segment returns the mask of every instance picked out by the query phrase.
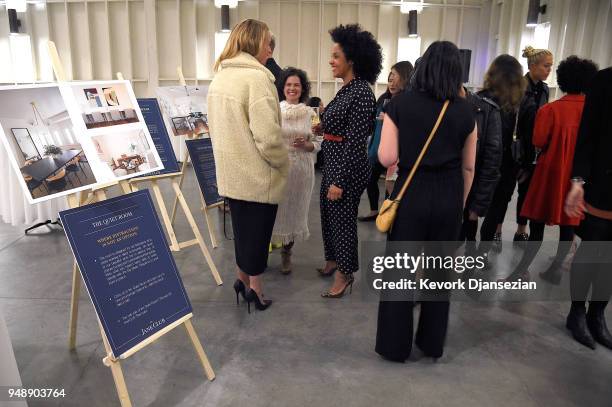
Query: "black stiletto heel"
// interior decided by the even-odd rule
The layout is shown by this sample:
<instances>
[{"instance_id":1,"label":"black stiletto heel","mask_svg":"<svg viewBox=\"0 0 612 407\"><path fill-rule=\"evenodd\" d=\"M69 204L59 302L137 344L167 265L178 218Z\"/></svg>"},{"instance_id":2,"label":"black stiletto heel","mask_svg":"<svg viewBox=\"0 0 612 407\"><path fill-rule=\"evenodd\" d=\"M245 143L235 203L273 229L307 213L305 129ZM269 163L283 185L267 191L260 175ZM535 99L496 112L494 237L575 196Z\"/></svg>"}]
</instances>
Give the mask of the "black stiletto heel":
<instances>
[{"instance_id":1,"label":"black stiletto heel","mask_svg":"<svg viewBox=\"0 0 612 407\"><path fill-rule=\"evenodd\" d=\"M234 283L233 287L235 292L236 292L236 297L237 305L239 305L239 294L241 293L244 300L246 301L246 296L245 291L246 293L246 288L243 282L239 279L237 279Z\"/></svg>"},{"instance_id":2,"label":"black stiletto heel","mask_svg":"<svg viewBox=\"0 0 612 407\"><path fill-rule=\"evenodd\" d=\"M249 289L246 293L246 297L248 313L250 314L250 306L251 302L254 302L256 310L263 311L265 310L272 304L272 300L261 300L255 291L251 289Z\"/></svg>"}]
</instances>

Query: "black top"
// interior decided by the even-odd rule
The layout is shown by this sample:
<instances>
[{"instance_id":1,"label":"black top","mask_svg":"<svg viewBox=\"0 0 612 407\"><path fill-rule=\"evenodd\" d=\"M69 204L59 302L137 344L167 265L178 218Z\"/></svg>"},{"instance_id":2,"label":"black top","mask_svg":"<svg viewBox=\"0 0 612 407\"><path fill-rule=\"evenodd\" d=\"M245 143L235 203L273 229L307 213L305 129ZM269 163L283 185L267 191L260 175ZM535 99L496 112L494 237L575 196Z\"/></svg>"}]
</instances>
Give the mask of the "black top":
<instances>
[{"instance_id":1,"label":"black top","mask_svg":"<svg viewBox=\"0 0 612 407\"><path fill-rule=\"evenodd\" d=\"M442 101L437 100L425 92L413 90L409 90L393 98L386 106L386 113L399 129L399 176L410 171L434 126L443 105ZM474 130L475 122L473 110L469 103L462 99L456 99L450 103L443 119L418 169L432 171L459 169L462 163L462 151L467 136Z\"/></svg>"},{"instance_id":2,"label":"black top","mask_svg":"<svg viewBox=\"0 0 612 407\"><path fill-rule=\"evenodd\" d=\"M22 172L41 182L56 172L60 169L75 157L80 154L82 150L78 150L64 150L57 158L47 157L41 159L21 168Z\"/></svg>"},{"instance_id":3,"label":"black top","mask_svg":"<svg viewBox=\"0 0 612 407\"><path fill-rule=\"evenodd\" d=\"M586 179L585 190L585 201L596 208L604 210L612 210L612 68L608 68L601 71L595 76L587 93L576 145L572 176Z\"/></svg>"},{"instance_id":4,"label":"black top","mask_svg":"<svg viewBox=\"0 0 612 407\"><path fill-rule=\"evenodd\" d=\"M279 99L283 98L282 97L282 90L278 88L278 83L282 72L282 68L278 65L274 59L275 58L269 58L266 62L265 67L272 73L275 78L275 83Z\"/></svg>"},{"instance_id":5,"label":"black top","mask_svg":"<svg viewBox=\"0 0 612 407\"><path fill-rule=\"evenodd\" d=\"M497 103L482 93L476 94L467 91L466 100L472 105L477 126L477 146L474 179L466 205L470 211L474 212L479 216L485 216L491 203L500 175L500 167L502 156L502 137L500 109Z\"/></svg>"},{"instance_id":6,"label":"black top","mask_svg":"<svg viewBox=\"0 0 612 407\"><path fill-rule=\"evenodd\" d=\"M351 184L360 185L363 180L368 177L370 169L367 153L367 139L372 133L374 128L376 99L372 90L367 82L361 79L353 79L339 90L334 98L326 107L322 115L322 126L324 133L343 137L343 142L337 142L324 140L322 144L325 160L325 165L329 174L333 174L333 184L341 188L351 187Z\"/></svg>"},{"instance_id":7,"label":"black top","mask_svg":"<svg viewBox=\"0 0 612 407\"><path fill-rule=\"evenodd\" d=\"M516 122L517 112L510 112L500 109L501 123L501 133L504 159L508 158L511 159L512 157L511 153L511 149ZM492 100L499 105L499 100L488 90L485 90L478 92L478 95L488 98Z\"/></svg>"},{"instance_id":8,"label":"black top","mask_svg":"<svg viewBox=\"0 0 612 407\"><path fill-rule=\"evenodd\" d=\"M527 88L519 109L517 127L517 137L521 140L522 160L521 166L526 169L532 169L535 156L535 149L532 143L533 131L537 112L539 108L548 102L549 98L549 89L547 84L541 81L534 83L528 72L525 76L527 83Z\"/></svg>"}]
</instances>

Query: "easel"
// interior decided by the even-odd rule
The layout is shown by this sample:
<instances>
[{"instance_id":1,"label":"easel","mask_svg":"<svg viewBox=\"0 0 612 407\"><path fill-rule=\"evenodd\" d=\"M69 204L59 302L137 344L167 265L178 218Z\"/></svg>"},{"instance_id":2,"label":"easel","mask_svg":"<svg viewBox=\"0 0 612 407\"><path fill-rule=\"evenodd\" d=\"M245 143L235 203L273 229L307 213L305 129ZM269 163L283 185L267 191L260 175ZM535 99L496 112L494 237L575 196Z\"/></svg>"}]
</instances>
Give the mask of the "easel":
<instances>
[{"instance_id":1,"label":"easel","mask_svg":"<svg viewBox=\"0 0 612 407\"><path fill-rule=\"evenodd\" d=\"M132 191L137 191L141 183L150 182L154 195L159 207L165 227L170 239L170 249L173 251L180 251L181 249L195 245L199 245L201 251L209 267L217 285L223 285L222 280L212 258L197 224L187 203L181 191L185 162L183 162L183 169L181 172L134 178L129 180L129 185ZM176 207L178 201L185 215L195 237L195 239L179 242L176 236L173 225L173 220L176 213ZM158 181L166 179L170 180L175 196L172 221L168 213ZM211 231L211 239L213 247L216 247L216 242ZM123 78L121 72L117 73L118 78Z\"/></svg>"},{"instance_id":2,"label":"easel","mask_svg":"<svg viewBox=\"0 0 612 407\"><path fill-rule=\"evenodd\" d=\"M128 407L132 406L120 363L120 359L125 359L147 346L153 343L162 336L180 325L183 325L194 347L207 378L211 381L215 379L215 374L192 324L191 319L194 315L190 313L161 330L121 355L118 359L113 355L111 347L99 319L98 323L106 353L103 359L104 365L110 368L120 402L122 407ZM91 203L102 201L106 199L106 188L119 184L123 193L130 193L131 189L128 181L119 181L94 187L90 192L80 192L68 195L68 202L71 209ZM81 282L79 269L75 259L73 265L71 310L70 308L70 323L69 342L71 350L75 348L76 334L76 325L78 314L78 300ZM54 42L48 41L49 54L58 83L66 81L65 72L62 65Z\"/></svg>"},{"instance_id":3,"label":"easel","mask_svg":"<svg viewBox=\"0 0 612 407\"><path fill-rule=\"evenodd\" d=\"M214 229L214 224L208 210L213 208L222 207L224 202L215 203L211 205L207 205L201 194L202 210L206 220L212 247L214 248L218 247L217 241ZM190 159L188 151L186 150L183 157L178 186L181 190L187 166ZM186 81L183 74L181 66L177 66L177 73L180 85L185 87L186 96L189 96ZM177 210L178 196L174 201L170 219L170 223L173 224L175 220ZM185 136L189 140L199 137L195 133L191 133Z\"/></svg>"},{"instance_id":4,"label":"easel","mask_svg":"<svg viewBox=\"0 0 612 407\"><path fill-rule=\"evenodd\" d=\"M191 321L193 315L191 312L153 335L118 357L113 356L112 350L101 323L98 317L98 323L106 353L106 355L103 359L104 365L110 368L116 388L119 399L122 407L132 407L132 405L121 366L119 361L126 359L140 350L153 343L167 333L181 325L185 328L187 334L197 354L207 379L211 381L215 379L215 374L195 330ZM104 201L106 197L105 189L116 184L116 183L91 190L92 200L85 199L87 195L81 192L75 194L69 195L68 200L71 208L75 208L90 203ZM78 298L81 283L79 270L75 259L73 267L73 289L72 293L73 299ZM71 331L71 349L74 349L74 342L76 339L76 320L78 313L78 309L76 306L76 301L72 301L71 308L70 323L75 329ZM125 193L129 192L122 186Z\"/></svg>"},{"instance_id":5,"label":"easel","mask_svg":"<svg viewBox=\"0 0 612 407\"><path fill-rule=\"evenodd\" d=\"M176 179L182 173L172 173L154 176L135 178L128 181L120 181L119 184L123 193L128 193L139 190L139 184L150 181L153 192L162 216L162 218L170 239L170 249L173 251L179 251L183 248L198 244L210 268L217 285L222 285L222 280L197 225L188 205L177 183ZM183 242L178 242L172 223L170 222L167 210L162 193L157 181L167 179L171 180L174 192L185 214L195 236L195 239ZM81 282L76 262L73 263L72 291L70 311L69 336L69 349L73 351L76 347L76 334L78 319L78 301L80 294L80 286ZM59 56L57 60L58 65L56 75L63 78L63 67L59 61ZM121 72L117 72L118 79L123 80L123 76ZM57 56L57 51L50 51L51 55L55 52ZM78 205L84 205L79 200ZM116 185L116 183L108 185L109 186Z\"/></svg>"}]
</instances>

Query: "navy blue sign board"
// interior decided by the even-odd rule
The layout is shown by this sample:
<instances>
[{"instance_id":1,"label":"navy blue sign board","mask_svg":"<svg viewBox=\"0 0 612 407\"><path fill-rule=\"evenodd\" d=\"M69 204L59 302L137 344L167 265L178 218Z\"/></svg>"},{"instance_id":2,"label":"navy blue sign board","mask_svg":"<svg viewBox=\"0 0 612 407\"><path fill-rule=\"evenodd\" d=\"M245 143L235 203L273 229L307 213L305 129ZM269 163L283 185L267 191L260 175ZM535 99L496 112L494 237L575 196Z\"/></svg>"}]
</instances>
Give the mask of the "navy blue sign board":
<instances>
[{"instance_id":1,"label":"navy blue sign board","mask_svg":"<svg viewBox=\"0 0 612 407\"><path fill-rule=\"evenodd\" d=\"M165 174L180 172L180 170L163 118L158 101L154 98L142 98L137 100L150 134L154 143L156 149L161 159L164 169L160 171L149 173L143 176L148 177Z\"/></svg>"},{"instance_id":2,"label":"navy blue sign board","mask_svg":"<svg viewBox=\"0 0 612 407\"><path fill-rule=\"evenodd\" d=\"M115 357L119 357L146 339L185 316L192 313L192 308L167 242L148 190L143 190L81 207L60 212L60 217L71 248L76 259L91 299Z\"/></svg>"},{"instance_id":3,"label":"navy blue sign board","mask_svg":"<svg viewBox=\"0 0 612 407\"><path fill-rule=\"evenodd\" d=\"M216 175L215 164L212 146L210 138L202 138L193 140L186 140L186 144L197 179L199 185L206 205L209 206L223 201L223 198L219 196L218 192Z\"/></svg>"}]
</instances>

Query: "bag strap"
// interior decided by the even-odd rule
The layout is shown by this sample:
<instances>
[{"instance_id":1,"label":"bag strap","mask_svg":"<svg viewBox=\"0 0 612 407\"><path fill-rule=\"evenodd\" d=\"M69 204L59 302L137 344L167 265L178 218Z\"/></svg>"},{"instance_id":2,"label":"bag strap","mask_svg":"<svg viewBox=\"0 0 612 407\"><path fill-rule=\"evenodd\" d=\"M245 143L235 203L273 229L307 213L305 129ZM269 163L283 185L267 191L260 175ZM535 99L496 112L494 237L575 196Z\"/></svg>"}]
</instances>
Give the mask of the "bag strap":
<instances>
[{"instance_id":1,"label":"bag strap","mask_svg":"<svg viewBox=\"0 0 612 407\"><path fill-rule=\"evenodd\" d=\"M417 169L425 154L441 122L449 104L449 100L446 100L437 119L437 120L426 141L404 184L397 197L393 200L398 203L402 198L407 188L411 182Z\"/></svg>"},{"instance_id":2,"label":"bag strap","mask_svg":"<svg viewBox=\"0 0 612 407\"><path fill-rule=\"evenodd\" d=\"M513 135L513 141L516 141L518 138L517 134L518 126L519 112L517 109L516 113L516 117L515 118L513 132L512 137Z\"/></svg>"}]
</instances>

